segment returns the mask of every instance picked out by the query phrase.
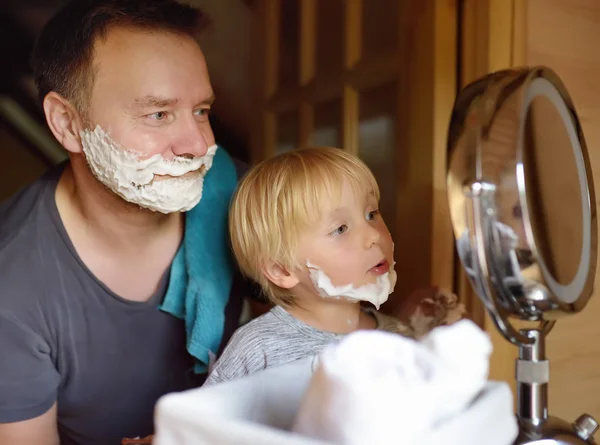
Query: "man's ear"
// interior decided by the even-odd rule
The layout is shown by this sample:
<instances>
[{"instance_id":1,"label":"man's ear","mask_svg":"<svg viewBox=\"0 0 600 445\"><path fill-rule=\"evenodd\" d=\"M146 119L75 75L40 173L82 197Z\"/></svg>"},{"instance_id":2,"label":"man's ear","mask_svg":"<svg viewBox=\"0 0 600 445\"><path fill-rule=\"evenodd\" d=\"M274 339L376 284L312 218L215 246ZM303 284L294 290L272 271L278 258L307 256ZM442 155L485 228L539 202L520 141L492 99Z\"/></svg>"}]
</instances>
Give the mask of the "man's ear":
<instances>
[{"instance_id":1,"label":"man's ear","mask_svg":"<svg viewBox=\"0 0 600 445\"><path fill-rule=\"evenodd\" d=\"M291 289L299 283L298 277L292 272L288 270L284 267L274 262L269 262L262 267L263 274L267 277L267 279L277 286L281 288L287 289Z\"/></svg>"},{"instance_id":2,"label":"man's ear","mask_svg":"<svg viewBox=\"0 0 600 445\"><path fill-rule=\"evenodd\" d=\"M49 92L43 100L43 107L47 122L50 129L55 137L66 150L72 153L82 153L82 148L79 134L83 126L81 118L75 107L65 98L56 92Z\"/></svg>"}]
</instances>

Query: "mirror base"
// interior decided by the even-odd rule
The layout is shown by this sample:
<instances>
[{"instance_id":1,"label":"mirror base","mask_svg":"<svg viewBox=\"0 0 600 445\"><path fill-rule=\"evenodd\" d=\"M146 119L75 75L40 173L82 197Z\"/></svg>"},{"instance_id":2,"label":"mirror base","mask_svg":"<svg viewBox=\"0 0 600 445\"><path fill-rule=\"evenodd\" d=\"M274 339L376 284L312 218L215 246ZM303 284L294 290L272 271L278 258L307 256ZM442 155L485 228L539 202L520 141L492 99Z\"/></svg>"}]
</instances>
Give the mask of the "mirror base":
<instances>
[{"instance_id":1,"label":"mirror base","mask_svg":"<svg viewBox=\"0 0 600 445\"><path fill-rule=\"evenodd\" d=\"M545 338L547 331L536 329L523 329L519 333L532 342L528 345L520 345L519 350L519 357L516 363L517 397L518 406L517 415L519 426L519 435L514 444L561 445L596 445L593 436L599 427L598 422L592 417L586 414L582 415L574 423L569 423L559 418L548 416L548 402L549 362L546 358L545 351Z\"/></svg>"},{"instance_id":2,"label":"mirror base","mask_svg":"<svg viewBox=\"0 0 600 445\"><path fill-rule=\"evenodd\" d=\"M595 430L590 430L586 428L589 425L598 425L590 416L583 415L573 423L569 423L561 419L550 417L540 424L535 426L527 422L519 420L520 433L513 445L596 445L592 435Z\"/></svg>"}]
</instances>

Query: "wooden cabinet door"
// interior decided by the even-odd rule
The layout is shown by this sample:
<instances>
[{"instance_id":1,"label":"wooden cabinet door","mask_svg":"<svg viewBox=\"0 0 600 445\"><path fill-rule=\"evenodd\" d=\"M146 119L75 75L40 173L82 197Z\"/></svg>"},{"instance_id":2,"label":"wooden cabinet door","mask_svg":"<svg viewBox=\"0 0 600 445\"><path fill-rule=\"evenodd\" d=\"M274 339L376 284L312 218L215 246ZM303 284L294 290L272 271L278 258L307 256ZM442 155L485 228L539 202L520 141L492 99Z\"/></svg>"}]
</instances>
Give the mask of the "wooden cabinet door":
<instances>
[{"instance_id":1,"label":"wooden cabinet door","mask_svg":"<svg viewBox=\"0 0 600 445\"><path fill-rule=\"evenodd\" d=\"M400 298L415 288L434 284L453 287L453 242L445 195L446 135L450 112L456 92L458 7L456 1L420 0L263 0L256 3L256 86L257 120L253 143L253 160L261 160L283 151L310 146L335 146L359 155L373 171L381 188L381 210L396 243L396 261L399 280L394 294L383 309L392 313Z\"/></svg>"}]
</instances>

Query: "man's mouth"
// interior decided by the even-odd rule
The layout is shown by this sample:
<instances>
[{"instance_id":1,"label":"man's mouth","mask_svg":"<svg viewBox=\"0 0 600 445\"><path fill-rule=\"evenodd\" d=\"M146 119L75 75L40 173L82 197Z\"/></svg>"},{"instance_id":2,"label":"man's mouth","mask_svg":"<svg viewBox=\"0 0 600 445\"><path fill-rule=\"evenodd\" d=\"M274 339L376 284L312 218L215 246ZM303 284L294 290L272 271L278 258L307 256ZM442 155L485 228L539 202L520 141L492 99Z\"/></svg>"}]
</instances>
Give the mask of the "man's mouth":
<instances>
[{"instance_id":1,"label":"man's mouth","mask_svg":"<svg viewBox=\"0 0 600 445\"><path fill-rule=\"evenodd\" d=\"M389 264L387 260L383 259L377 264L368 271L371 272L377 275L382 275L388 272L389 270Z\"/></svg>"},{"instance_id":2,"label":"man's mouth","mask_svg":"<svg viewBox=\"0 0 600 445\"><path fill-rule=\"evenodd\" d=\"M178 178L187 179L191 179L192 177L196 177L197 175L201 175L204 173L206 166L202 165L199 169L191 171L179 176L167 175L159 175L155 174L153 179L159 181Z\"/></svg>"}]
</instances>

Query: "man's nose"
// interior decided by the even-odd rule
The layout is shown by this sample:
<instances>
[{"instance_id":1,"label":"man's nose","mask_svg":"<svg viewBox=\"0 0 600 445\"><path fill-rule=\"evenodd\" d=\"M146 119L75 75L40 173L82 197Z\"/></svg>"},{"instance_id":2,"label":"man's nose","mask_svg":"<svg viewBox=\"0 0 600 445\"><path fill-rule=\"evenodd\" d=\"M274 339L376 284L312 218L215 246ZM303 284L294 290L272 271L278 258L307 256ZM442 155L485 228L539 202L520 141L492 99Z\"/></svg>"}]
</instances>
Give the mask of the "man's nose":
<instances>
[{"instance_id":1,"label":"man's nose","mask_svg":"<svg viewBox=\"0 0 600 445\"><path fill-rule=\"evenodd\" d=\"M176 156L197 157L202 157L206 155L209 145L213 145L212 134L209 123L198 123L193 118L182 124L178 130L178 134L176 138L176 142L173 147L173 152Z\"/></svg>"}]
</instances>

